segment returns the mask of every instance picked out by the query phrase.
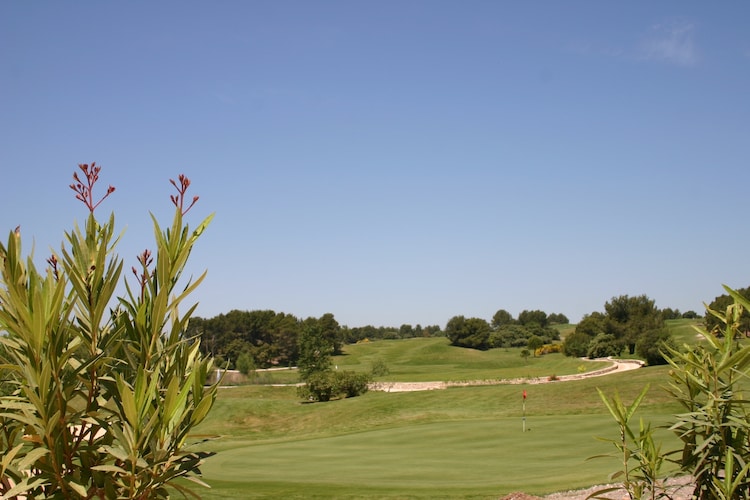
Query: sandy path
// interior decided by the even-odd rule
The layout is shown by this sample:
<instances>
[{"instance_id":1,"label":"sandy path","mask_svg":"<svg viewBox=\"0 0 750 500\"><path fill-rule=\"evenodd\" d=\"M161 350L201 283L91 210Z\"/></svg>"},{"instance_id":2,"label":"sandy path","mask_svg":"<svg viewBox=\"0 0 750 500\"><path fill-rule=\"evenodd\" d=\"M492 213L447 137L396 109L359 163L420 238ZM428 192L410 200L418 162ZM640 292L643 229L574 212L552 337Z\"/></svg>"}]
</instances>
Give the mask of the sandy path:
<instances>
[{"instance_id":1,"label":"sandy path","mask_svg":"<svg viewBox=\"0 0 750 500\"><path fill-rule=\"evenodd\" d=\"M610 361L612 366L590 372L568 375L557 376L555 380L551 380L547 377L508 379L480 380L460 382L433 381L429 382L374 382L369 385L369 390L389 392L403 392L445 389L449 387L455 387L485 385L516 384L536 384L565 381L578 380L636 369L643 366L643 362L636 360L621 360L609 358L591 360L582 358L586 361Z\"/></svg>"}]
</instances>

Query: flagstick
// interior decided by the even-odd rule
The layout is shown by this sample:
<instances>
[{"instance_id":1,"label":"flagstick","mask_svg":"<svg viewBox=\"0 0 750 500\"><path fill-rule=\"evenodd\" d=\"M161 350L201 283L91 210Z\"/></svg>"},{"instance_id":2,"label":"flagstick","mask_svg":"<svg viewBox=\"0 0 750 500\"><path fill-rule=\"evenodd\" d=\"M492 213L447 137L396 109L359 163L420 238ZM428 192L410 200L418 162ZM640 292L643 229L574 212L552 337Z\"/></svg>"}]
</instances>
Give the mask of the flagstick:
<instances>
[{"instance_id":1,"label":"flagstick","mask_svg":"<svg viewBox=\"0 0 750 500\"><path fill-rule=\"evenodd\" d=\"M522 419L523 425L523 431L525 434L526 428L526 422L525 407L525 403L526 401L524 397L523 404L523 415Z\"/></svg>"}]
</instances>

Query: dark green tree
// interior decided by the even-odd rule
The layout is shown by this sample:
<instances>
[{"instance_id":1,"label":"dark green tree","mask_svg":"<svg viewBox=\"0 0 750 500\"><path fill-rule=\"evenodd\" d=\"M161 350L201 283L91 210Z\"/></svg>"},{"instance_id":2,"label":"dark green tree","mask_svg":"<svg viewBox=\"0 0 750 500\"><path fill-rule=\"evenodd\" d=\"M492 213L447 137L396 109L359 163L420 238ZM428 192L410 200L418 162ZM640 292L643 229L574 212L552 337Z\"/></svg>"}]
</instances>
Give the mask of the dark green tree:
<instances>
[{"instance_id":1,"label":"dark green tree","mask_svg":"<svg viewBox=\"0 0 750 500\"><path fill-rule=\"evenodd\" d=\"M610 320L608 333L615 335L628 349L630 354L634 354L636 344L640 336L647 331L660 329L664 326L661 313L656 306L654 301L644 294L633 297L626 295L615 297L605 304L606 317Z\"/></svg>"},{"instance_id":2,"label":"dark green tree","mask_svg":"<svg viewBox=\"0 0 750 500\"><path fill-rule=\"evenodd\" d=\"M659 330L655 329L643 333L638 339L636 346L636 354L644 359L649 366L653 366L657 365L666 364L665 354L677 348L676 345L668 331L664 329Z\"/></svg>"},{"instance_id":3,"label":"dark green tree","mask_svg":"<svg viewBox=\"0 0 750 500\"><path fill-rule=\"evenodd\" d=\"M548 322L547 314L543 311L539 310L524 310L519 314L518 318L518 322L522 325L527 326L535 324L541 327L547 326Z\"/></svg>"},{"instance_id":4,"label":"dark green tree","mask_svg":"<svg viewBox=\"0 0 750 500\"><path fill-rule=\"evenodd\" d=\"M312 376L319 373L329 371L331 364L331 356L333 353L333 346L329 337L324 334L323 328L320 322L313 318L309 318L303 322L298 341L299 356L298 367L300 378L306 382L310 381ZM323 383L323 377L318 382Z\"/></svg>"},{"instance_id":5,"label":"dark green tree","mask_svg":"<svg viewBox=\"0 0 750 500\"><path fill-rule=\"evenodd\" d=\"M588 354L589 346L593 338L593 337L583 332L575 331L566 337L563 343L562 351L565 356L578 357L584 357Z\"/></svg>"},{"instance_id":6,"label":"dark green tree","mask_svg":"<svg viewBox=\"0 0 750 500\"><path fill-rule=\"evenodd\" d=\"M605 333L607 330L607 319L605 315L600 312L592 312L592 313L585 315L576 326L575 332L584 334L591 338L595 337L598 333Z\"/></svg>"},{"instance_id":7,"label":"dark green tree","mask_svg":"<svg viewBox=\"0 0 750 500\"><path fill-rule=\"evenodd\" d=\"M623 343L614 337L616 336L609 334L599 334L590 342L587 354L588 358L600 358L612 356L619 356L624 348Z\"/></svg>"},{"instance_id":8,"label":"dark green tree","mask_svg":"<svg viewBox=\"0 0 750 500\"><path fill-rule=\"evenodd\" d=\"M463 316L454 316L447 324L445 330L446 334L452 345L477 349L485 349L489 348L490 327L486 320L479 318L466 318Z\"/></svg>"},{"instance_id":9,"label":"dark green tree","mask_svg":"<svg viewBox=\"0 0 750 500\"><path fill-rule=\"evenodd\" d=\"M553 313L549 314L547 319L549 324L561 324L561 325L570 323L568 317L563 314L559 313Z\"/></svg>"},{"instance_id":10,"label":"dark green tree","mask_svg":"<svg viewBox=\"0 0 750 500\"><path fill-rule=\"evenodd\" d=\"M499 309L493 316L491 324L492 328L496 330L506 325L513 324L515 321L511 313L503 309Z\"/></svg>"}]
</instances>

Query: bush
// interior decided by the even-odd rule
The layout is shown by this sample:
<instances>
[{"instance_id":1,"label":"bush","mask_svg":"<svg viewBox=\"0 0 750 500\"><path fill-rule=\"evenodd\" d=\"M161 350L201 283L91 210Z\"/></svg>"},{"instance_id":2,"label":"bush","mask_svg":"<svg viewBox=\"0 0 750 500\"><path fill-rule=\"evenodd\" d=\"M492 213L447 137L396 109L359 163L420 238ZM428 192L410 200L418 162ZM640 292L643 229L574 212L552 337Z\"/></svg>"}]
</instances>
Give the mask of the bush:
<instances>
[{"instance_id":1,"label":"bush","mask_svg":"<svg viewBox=\"0 0 750 500\"><path fill-rule=\"evenodd\" d=\"M248 352L243 352L238 358L236 364L237 370L244 375L248 375L255 370L255 364L252 356Z\"/></svg>"},{"instance_id":2,"label":"bush","mask_svg":"<svg viewBox=\"0 0 750 500\"><path fill-rule=\"evenodd\" d=\"M587 355L590 358L599 358L613 356L619 356L624 348L624 345L616 339L614 335L608 334L598 334L590 343Z\"/></svg>"},{"instance_id":3,"label":"bush","mask_svg":"<svg viewBox=\"0 0 750 500\"><path fill-rule=\"evenodd\" d=\"M174 478L195 477L206 454L186 451L189 432L205 418L215 401L217 385L205 387L213 362L200 353L200 338L189 338L186 333L194 305L181 315L178 308L205 276L185 282L181 277L194 244L210 222L211 216L191 231L183 218L199 197L188 200L185 195L190 182L184 175L172 183L179 193L170 197L176 208L171 227L163 230L152 215L156 252L143 251L132 268L136 284L128 283L122 275L123 262L115 252L118 241L114 215L99 221L94 211L115 189L111 185L97 202L93 193L101 167L81 164L71 187L89 211L85 224L66 233L60 252L51 253L45 270L38 270L33 259L22 256L20 230L10 233L6 247L0 244L0 328L3 347L0 375L14 385L13 395L0 398L0 461L2 465L0 492L3 497L56 498L168 498L168 486L186 493L185 483L174 484Z\"/></svg>"},{"instance_id":4,"label":"bush","mask_svg":"<svg viewBox=\"0 0 750 500\"><path fill-rule=\"evenodd\" d=\"M562 351L566 356L575 357L585 357L588 352L592 337L585 333L577 331L567 336L562 346Z\"/></svg>"},{"instance_id":5,"label":"bush","mask_svg":"<svg viewBox=\"0 0 750 500\"><path fill-rule=\"evenodd\" d=\"M347 398L359 396L368 391L368 385L370 381L370 376L367 374L344 370L345 371L336 372L336 391L339 395L343 394Z\"/></svg>"},{"instance_id":6,"label":"bush","mask_svg":"<svg viewBox=\"0 0 750 500\"><path fill-rule=\"evenodd\" d=\"M386 363L381 359L375 360L372 365L371 374L374 378L375 377L388 375L390 372L388 367Z\"/></svg>"},{"instance_id":7,"label":"bush","mask_svg":"<svg viewBox=\"0 0 750 500\"><path fill-rule=\"evenodd\" d=\"M720 335L712 335L713 330L701 329L707 344L697 344L684 353L671 348L667 360L672 367L669 393L683 406L684 412L677 416L677 421L671 427L684 443L678 458L682 471L694 475L695 486L692 497L700 499L731 498L747 498L750 485L750 463L750 416L742 390L750 367L750 346L743 346L736 338L742 334L744 316L743 312L750 309L750 302L743 293L725 287L733 301L723 313L709 309L707 316L712 315L720 322Z\"/></svg>"},{"instance_id":8,"label":"bush","mask_svg":"<svg viewBox=\"0 0 750 500\"><path fill-rule=\"evenodd\" d=\"M649 366L661 365L667 363L664 354L670 350L676 350L676 345L667 330L651 330L641 334L636 344L636 353L645 360Z\"/></svg>"},{"instance_id":9,"label":"bush","mask_svg":"<svg viewBox=\"0 0 750 500\"><path fill-rule=\"evenodd\" d=\"M305 385L299 387L298 391L298 395L304 399L312 401L327 402L336 394L336 382L335 373L330 370L325 370L312 373L308 376Z\"/></svg>"},{"instance_id":10,"label":"bush","mask_svg":"<svg viewBox=\"0 0 750 500\"><path fill-rule=\"evenodd\" d=\"M369 374L361 374L348 370L338 371L328 370L324 370L313 373L309 375L305 384L298 389L298 394L301 398L312 401L325 402L343 396L347 398L359 396L367 392L370 379Z\"/></svg>"}]
</instances>

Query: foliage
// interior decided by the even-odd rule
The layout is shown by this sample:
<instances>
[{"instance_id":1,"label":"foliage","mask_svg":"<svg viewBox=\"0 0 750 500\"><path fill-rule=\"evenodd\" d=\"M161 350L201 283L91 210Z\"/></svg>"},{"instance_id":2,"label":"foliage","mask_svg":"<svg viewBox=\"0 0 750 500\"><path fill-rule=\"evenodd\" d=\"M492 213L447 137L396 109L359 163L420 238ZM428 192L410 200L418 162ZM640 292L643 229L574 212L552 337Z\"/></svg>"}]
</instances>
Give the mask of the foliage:
<instances>
[{"instance_id":1,"label":"foliage","mask_svg":"<svg viewBox=\"0 0 750 500\"><path fill-rule=\"evenodd\" d=\"M329 337L325 335L322 325L318 322L313 320L309 320L304 323L298 338L299 357L298 366L300 377L304 382L309 382L313 375L322 372L326 372L330 369L331 363L330 359L333 352L334 348ZM315 383L322 383L320 380Z\"/></svg>"},{"instance_id":2,"label":"foliage","mask_svg":"<svg viewBox=\"0 0 750 500\"><path fill-rule=\"evenodd\" d=\"M486 320L479 318L466 318L463 316L455 316L448 321L445 332L452 345L460 347L465 347L477 349L485 349L489 348L490 327Z\"/></svg>"},{"instance_id":3,"label":"foliage","mask_svg":"<svg viewBox=\"0 0 750 500\"><path fill-rule=\"evenodd\" d=\"M370 372L373 377L376 377L388 375L390 371L387 364L383 359L376 359L372 364Z\"/></svg>"},{"instance_id":4,"label":"foliage","mask_svg":"<svg viewBox=\"0 0 750 500\"><path fill-rule=\"evenodd\" d=\"M547 318L549 324L555 324L564 325L570 323L568 317L561 313L550 313Z\"/></svg>"},{"instance_id":5,"label":"foliage","mask_svg":"<svg viewBox=\"0 0 750 500\"><path fill-rule=\"evenodd\" d=\"M241 373L245 375L249 374L255 370L254 360L250 354L244 351L238 358L236 364L237 370Z\"/></svg>"},{"instance_id":6,"label":"foliage","mask_svg":"<svg viewBox=\"0 0 750 500\"><path fill-rule=\"evenodd\" d=\"M641 419L638 435L631 429L630 422L649 389L647 384L629 407L622 402L617 390L610 401L601 389L597 388L600 398L603 402L618 425L619 431L619 439L598 438L614 445L623 468L611 475L611 480L617 479L628 494L630 499L637 499L648 498L652 499L668 497L667 492L660 482L661 470L664 460L660 445L654 443L652 427ZM601 489L591 494L588 498L609 498L601 495L617 490L619 486ZM590 458L610 457L613 455L599 455Z\"/></svg>"},{"instance_id":7,"label":"foliage","mask_svg":"<svg viewBox=\"0 0 750 500\"><path fill-rule=\"evenodd\" d=\"M657 344L661 342L669 343L664 325L665 318L680 318L679 311L668 309L660 311L653 300L644 295L633 297L626 295L620 295L605 303L605 313L595 312L584 316L575 329L575 334L584 334L593 339L587 350L588 357L619 355L625 347L631 355L635 353L639 343L642 351L648 353L651 360L658 363L659 357ZM570 340L566 354L578 356L583 350L584 336L578 335Z\"/></svg>"},{"instance_id":8,"label":"foliage","mask_svg":"<svg viewBox=\"0 0 750 500\"><path fill-rule=\"evenodd\" d=\"M587 355L592 338L591 336L586 333L577 330L566 337L563 343L562 351L566 356L577 357L583 357Z\"/></svg>"},{"instance_id":9,"label":"foliage","mask_svg":"<svg viewBox=\"0 0 750 500\"><path fill-rule=\"evenodd\" d=\"M511 313L504 309L500 309L494 314L492 318L491 325L493 329L497 329L503 326L508 325L515 323L515 321Z\"/></svg>"},{"instance_id":10,"label":"foliage","mask_svg":"<svg viewBox=\"0 0 750 500\"><path fill-rule=\"evenodd\" d=\"M584 316L576 326L575 333L581 333L586 335L590 338L593 338L600 333L607 333L607 319L605 315L599 312L594 312Z\"/></svg>"},{"instance_id":11,"label":"foliage","mask_svg":"<svg viewBox=\"0 0 750 500\"><path fill-rule=\"evenodd\" d=\"M544 342L541 337L534 335L528 339L527 346L536 357L536 351L544 345Z\"/></svg>"},{"instance_id":12,"label":"foliage","mask_svg":"<svg viewBox=\"0 0 750 500\"><path fill-rule=\"evenodd\" d=\"M724 334L725 323L722 317L710 313L710 311L718 311L722 313L731 305L735 303L733 296L729 292L716 297L707 307L708 314L706 314L704 320L706 329L715 334ZM750 310L745 309L740 316L737 333L743 333L750 332ZM739 288L734 292L744 298L750 300L750 287L745 288Z\"/></svg>"},{"instance_id":13,"label":"foliage","mask_svg":"<svg viewBox=\"0 0 750 500\"><path fill-rule=\"evenodd\" d=\"M311 401L326 402L341 396L348 398L359 396L367 392L370 379L369 374L358 373L348 370L339 371L329 370L318 371L310 375L307 379L306 384L298 388L298 395L304 399Z\"/></svg>"},{"instance_id":14,"label":"foliage","mask_svg":"<svg viewBox=\"0 0 750 500\"><path fill-rule=\"evenodd\" d=\"M645 360L649 366L659 365L667 363L664 353L671 349L674 350L677 346L669 332L664 328L659 330L648 330L639 336L636 346L636 354Z\"/></svg>"},{"instance_id":15,"label":"foliage","mask_svg":"<svg viewBox=\"0 0 750 500\"><path fill-rule=\"evenodd\" d=\"M547 325L548 321L547 315L544 311L538 310L524 310L519 314L518 319L518 323L522 325L527 326L534 324L543 327Z\"/></svg>"},{"instance_id":16,"label":"foliage","mask_svg":"<svg viewBox=\"0 0 750 500\"><path fill-rule=\"evenodd\" d=\"M123 261L117 256L114 215L103 221L95 218L95 210L115 189L111 185L98 201L93 196L101 167L81 164L82 180L76 172L71 187L89 211L85 226L66 233L61 250L48 258L46 269L38 270L32 257L22 257L20 231L11 232L6 246L0 245L0 329L8 334L0 338L4 347L1 374L15 386L12 395L0 398L2 432L0 436L0 491L7 497L21 494L35 498L167 498L169 486L186 492L184 484L172 481L178 477L196 478L206 453L187 451L188 433L206 417L216 398L216 386L205 387L212 361L200 353L200 341L185 334L195 304L182 315L178 308L203 279L205 272L195 280L181 278L192 248L213 217L209 216L192 231L182 219L199 197L185 198L190 182L184 175L172 182L178 193L170 197L176 208L172 226L163 230L152 215L157 248L155 259L148 249L141 254L132 270L138 282L134 288L122 278ZM115 294L122 281L126 289L123 297Z\"/></svg>"},{"instance_id":17,"label":"foliage","mask_svg":"<svg viewBox=\"0 0 750 500\"><path fill-rule=\"evenodd\" d=\"M225 314L221 314L209 319L197 318L191 321L190 332L194 335L201 335L204 353L230 360L235 363L243 352L249 354L255 366L266 368L274 366L294 366L298 361L297 339L301 325L299 319L291 314L279 313L269 310L242 311L233 310Z\"/></svg>"},{"instance_id":18,"label":"foliage","mask_svg":"<svg viewBox=\"0 0 750 500\"><path fill-rule=\"evenodd\" d=\"M348 370L336 371L336 387L339 393L344 395L347 398L359 396L368 391L368 385L371 380L370 375L365 373L358 373Z\"/></svg>"},{"instance_id":19,"label":"foliage","mask_svg":"<svg viewBox=\"0 0 750 500\"><path fill-rule=\"evenodd\" d=\"M616 336L609 334L602 333L593 338L589 344L587 354L588 358L600 358L612 356L619 356L623 349L623 344L614 337Z\"/></svg>"},{"instance_id":20,"label":"foliage","mask_svg":"<svg viewBox=\"0 0 750 500\"><path fill-rule=\"evenodd\" d=\"M499 347L527 347L531 338L536 337L540 338L543 344L551 343L554 340L559 340L560 336L559 331L551 327L540 327L537 323L532 323L526 326L518 324L511 324L500 327L490 333L489 340L489 346L494 348Z\"/></svg>"},{"instance_id":21,"label":"foliage","mask_svg":"<svg viewBox=\"0 0 750 500\"><path fill-rule=\"evenodd\" d=\"M750 367L750 346L743 346L736 338L743 327L744 311L750 308L750 301L737 291L725 287L733 301L722 314L709 308L708 313L719 319L723 327L721 335L714 335L711 331L698 329L707 342L686 347L685 353L671 348L666 359L672 367L670 392L683 408L672 428L684 443L679 463L684 471L693 475L695 479L694 497L700 499L727 498L747 498L750 485L748 470L750 462L750 418L741 386L746 383L747 371Z\"/></svg>"},{"instance_id":22,"label":"foliage","mask_svg":"<svg viewBox=\"0 0 750 500\"><path fill-rule=\"evenodd\" d=\"M633 297L626 295L622 295L613 298L604 305L607 317L610 322L607 333L612 333L627 346L630 354L634 353L637 340L644 332L662 328L664 320L654 301L645 295Z\"/></svg>"}]
</instances>

